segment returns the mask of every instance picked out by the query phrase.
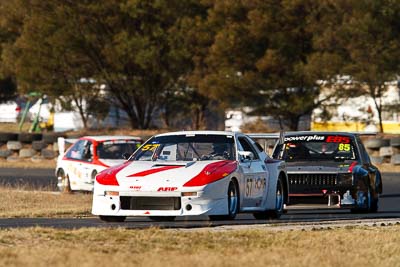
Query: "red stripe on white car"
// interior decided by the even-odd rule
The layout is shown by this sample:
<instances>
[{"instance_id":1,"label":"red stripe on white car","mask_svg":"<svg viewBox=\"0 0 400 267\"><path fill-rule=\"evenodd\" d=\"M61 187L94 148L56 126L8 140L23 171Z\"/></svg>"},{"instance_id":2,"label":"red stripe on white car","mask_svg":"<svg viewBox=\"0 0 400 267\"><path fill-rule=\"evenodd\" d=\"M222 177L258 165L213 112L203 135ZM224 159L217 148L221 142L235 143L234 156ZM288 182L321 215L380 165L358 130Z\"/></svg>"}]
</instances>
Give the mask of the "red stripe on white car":
<instances>
[{"instance_id":1,"label":"red stripe on white car","mask_svg":"<svg viewBox=\"0 0 400 267\"><path fill-rule=\"evenodd\" d=\"M132 174L127 176L128 177L141 177L149 175L160 172L172 169L184 167L185 166L178 166L174 165L176 166L165 166L156 168L152 169L154 168L148 170Z\"/></svg>"},{"instance_id":2,"label":"red stripe on white car","mask_svg":"<svg viewBox=\"0 0 400 267\"><path fill-rule=\"evenodd\" d=\"M120 186L119 185L119 184L116 177L117 173L131 163L131 162L128 161L123 164L109 168L99 173L96 177L97 184L98 183L104 185Z\"/></svg>"},{"instance_id":3,"label":"red stripe on white car","mask_svg":"<svg viewBox=\"0 0 400 267\"><path fill-rule=\"evenodd\" d=\"M206 166L200 173L183 185L184 186L202 186L216 181L222 179L230 174L236 170L239 164L235 161L223 160L225 161L220 161L212 163Z\"/></svg>"}]
</instances>

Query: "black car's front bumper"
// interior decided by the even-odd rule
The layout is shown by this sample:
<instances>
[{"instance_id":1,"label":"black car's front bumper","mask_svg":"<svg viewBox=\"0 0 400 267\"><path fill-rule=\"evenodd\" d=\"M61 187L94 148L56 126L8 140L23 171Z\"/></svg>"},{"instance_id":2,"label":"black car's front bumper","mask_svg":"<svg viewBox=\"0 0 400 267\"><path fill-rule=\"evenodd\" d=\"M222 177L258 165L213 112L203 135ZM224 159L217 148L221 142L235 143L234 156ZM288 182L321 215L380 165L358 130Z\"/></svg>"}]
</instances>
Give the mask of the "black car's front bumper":
<instances>
[{"instance_id":1,"label":"black car's front bumper","mask_svg":"<svg viewBox=\"0 0 400 267\"><path fill-rule=\"evenodd\" d=\"M306 199L303 197L326 197L328 206L347 207L352 207L357 206L357 193L360 189L358 185L355 185L352 173L292 173L288 172L289 186L289 195L291 199L299 197Z\"/></svg>"}]
</instances>

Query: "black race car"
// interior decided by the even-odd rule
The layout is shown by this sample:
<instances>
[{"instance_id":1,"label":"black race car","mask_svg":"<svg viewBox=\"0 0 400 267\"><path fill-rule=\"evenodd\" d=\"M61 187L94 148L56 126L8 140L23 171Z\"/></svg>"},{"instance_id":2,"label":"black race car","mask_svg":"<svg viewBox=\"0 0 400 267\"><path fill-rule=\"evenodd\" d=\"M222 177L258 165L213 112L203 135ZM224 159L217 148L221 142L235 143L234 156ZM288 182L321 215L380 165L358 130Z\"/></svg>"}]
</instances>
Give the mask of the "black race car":
<instances>
[{"instance_id":1,"label":"black race car","mask_svg":"<svg viewBox=\"0 0 400 267\"><path fill-rule=\"evenodd\" d=\"M326 197L328 201L328 205L344 208L350 208L354 212L376 212L378 209L379 196L382 192L382 183L381 174L377 167L372 165L368 154L358 134L354 133L336 132L286 132L279 140L276 144L273 150L272 158L285 160L287 164L287 172L289 180L289 195L292 202L299 198L304 199L304 197ZM250 135L252 138L258 140L272 138L271 134L264 135L260 134Z\"/></svg>"}]
</instances>

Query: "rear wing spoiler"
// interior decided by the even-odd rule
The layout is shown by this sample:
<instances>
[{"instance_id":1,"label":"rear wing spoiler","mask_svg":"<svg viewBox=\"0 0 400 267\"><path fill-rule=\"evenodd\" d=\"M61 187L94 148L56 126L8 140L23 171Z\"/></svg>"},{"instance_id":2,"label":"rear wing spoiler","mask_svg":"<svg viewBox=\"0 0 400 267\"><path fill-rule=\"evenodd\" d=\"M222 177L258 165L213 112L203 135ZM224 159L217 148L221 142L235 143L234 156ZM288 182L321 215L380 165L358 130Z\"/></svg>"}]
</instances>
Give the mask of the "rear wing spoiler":
<instances>
[{"instance_id":1,"label":"rear wing spoiler","mask_svg":"<svg viewBox=\"0 0 400 267\"><path fill-rule=\"evenodd\" d=\"M63 157L65 152L66 152L66 148L67 148L78 140L79 139L74 138L70 138L58 137L57 141L59 152L59 156L62 157Z\"/></svg>"},{"instance_id":2,"label":"rear wing spoiler","mask_svg":"<svg viewBox=\"0 0 400 267\"><path fill-rule=\"evenodd\" d=\"M355 134L361 136L374 136L378 135L378 132L351 132L349 133Z\"/></svg>"},{"instance_id":3,"label":"rear wing spoiler","mask_svg":"<svg viewBox=\"0 0 400 267\"><path fill-rule=\"evenodd\" d=\"M246 135L252 138L257 139L278 139L280 135L278 134L280 133L247 133Z\"/></svg>"},{"instance_id":4,"label":"rear wing spoiler","mask_svg":"<svg viewBox=\"0 0 400 267\"><path fill-rule=\"evenodd\" d=\"M284 142L284 132L282 131L278 133L251 133L245 134L262 146L265 152L272 152L271 150L278 144L283 144Z\"/></svg>"}]
</instances>

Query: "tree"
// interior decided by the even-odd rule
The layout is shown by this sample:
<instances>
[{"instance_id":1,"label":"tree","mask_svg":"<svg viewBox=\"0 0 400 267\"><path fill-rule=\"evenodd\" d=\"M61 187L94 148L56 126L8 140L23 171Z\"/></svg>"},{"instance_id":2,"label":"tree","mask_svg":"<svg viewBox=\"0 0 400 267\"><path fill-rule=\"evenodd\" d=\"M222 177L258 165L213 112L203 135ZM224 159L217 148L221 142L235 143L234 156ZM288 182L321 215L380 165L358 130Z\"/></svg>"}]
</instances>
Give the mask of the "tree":
<instances>
[{"instance_id":1,"label":"tree","mask_svg":"<svg viewBox=\"0 0 400 267\"><path fill-rule=\"evenodd\" d=\"M87 96L92 90L83 89L79 81L83 78L92 79L99 85L106 85L116 104L129 115L132 128L149 128L155 110L162 100L160 95L174 86L177 81L187 70L189 56L179 40L180 35L174 35L176 26L183 17L188 16L197 11L198 1L140 1L134 0L116 1L66 1L56 0L51 2L35 0L25 2L29 7L29 15L24 20L23 30L11 47L3 54L8 55L7 59L17 76L18 85L27 89L32 88L55 95L73 95L97 98L96 94ZM21 0L13 0L16 6Z\"/></svg>"},{"instance_id":2,"label":"tree","mask_svg":"<svg viewBox=\"0 0 400 267\"><path fill-rule=\"evenodd\" d=\"M0 103L5 102L12 99L16 98L17 94L16 93L16 85L14 81L13 81L11 77L8 77L4 79L0 79Z\"/></svg>"},{"instance_id":3,"label":"tree","mask_svg":"<svg viewBox=\"0 0 400 267\"><path fill-rule=\"evenodd\" d=\"M400 9L400 5L397 1L383 0L374 1L370 0L346 0L336 1L327 0L321 1L320 8L324 21L320 21L316 30L320 33L315 40L315 45L321 52L314 60L319 62L319 66L337 66L330 70L330 74L343 77L349 77L350 85L346 85L346 89L341 89L342 96L349 97L360 95L370 96L374 101L378 114L380 130L383 133L382 116L383 106L381 98L388 88L388 82L396 80L399 73L399 63L400 49L399 45L400 27L398 16ZM330 80L329 75L325 74L325 79ZM342 64L334 64L340 62Z\"/></svg>"},{"instance_id":4,"label":"tree","mask_svg":"<svg viewBox=\"0 0 400 267\"><path fill-rule=\"evenodd\" d=\"M6 1L0 2L0 13L3 14L0 18L0 54L3 50L3 47L6 47L13 43L19 34L21 27L23 18L23 14L26 10L22 8L17 10L12 10L15 12L10 12L10 2ZM15 77L9 72L4 71L0 77L0 102L4 102L13 99L17 98L17 87Z\"/></svg>"},{"instance_id":5,"label":"tree","mask_svg":"<svg viewBox=\"0 0 400 267\"><path fill-rule=\"evenodd\" d=\"M307 0L285 1L274 0L242 1L225 0L216 2L204 2L209 8L208 18L201 20L197 17L193 23L197 26L199 45L207 44L207 50L199 49L195 57L196 68L190 79L205 95L209 95L221 101L224 106L231 107L238 105L247 105L253 107L255 113L266 115L273 115L289 128L296 131L300 117L311 114L312 110L322 103L316 100L320 90L319 77L309 72L309 60L315 52L312 43L314 36L309 24L311 15L317 7L317 2Z\"/></svg>"},{"instance_id":6,"label":"tree","mask_svg":"<svg viewBox=\"0 0 400 267\"><path fill-rule=\"evenodd\" d=\"M86 108L88 102L94 101L99 98L99 90L95 90L93 83L82 82L83 77L92 77L93 73L86 59L70 47L76 45L73 33L68 30L68 9L61 10L56 8L56 2L48 3L34 0L30 1L14 0L4 5L0 10L4 18L1 29L12 29L8 33L7 45L2 52L3 56L2 67L3 73L12 73L17 79L19 93L26 94L33 91L48 95L50 99L58 99L66 110L72 110L76 107L81 117L84 127L88 127L89 112Z\"/></svg>"}]
</instances>

